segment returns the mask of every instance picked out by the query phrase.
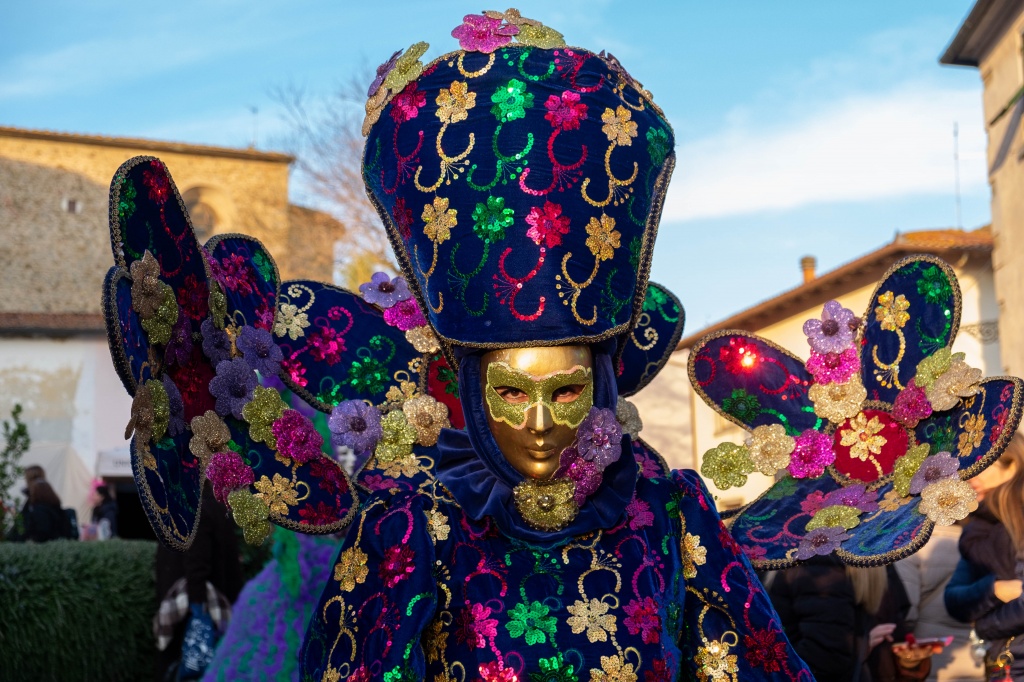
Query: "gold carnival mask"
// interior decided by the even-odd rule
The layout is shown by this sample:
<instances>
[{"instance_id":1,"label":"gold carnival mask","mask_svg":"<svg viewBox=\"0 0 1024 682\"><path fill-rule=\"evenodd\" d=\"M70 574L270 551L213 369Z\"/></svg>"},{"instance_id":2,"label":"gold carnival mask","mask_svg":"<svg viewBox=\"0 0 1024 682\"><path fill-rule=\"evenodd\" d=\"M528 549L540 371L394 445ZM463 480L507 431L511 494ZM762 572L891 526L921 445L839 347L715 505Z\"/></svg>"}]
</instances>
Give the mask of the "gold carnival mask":
<instances>
[{"instance_id":1,"label":"gold carnival mask","mask_svg":"<svg viewBox=\"0 0 1024 682\"><path fill-rule=\"evenodd\" d=\"M485 402L489 427L507 461L520 473L530 479L549 480L558 468L561 452L575 441L576 431L593 406L593 381L592 356L588 346L556 346L496 350L485 354L482 360Z\"/></svg>"}]
</instances>

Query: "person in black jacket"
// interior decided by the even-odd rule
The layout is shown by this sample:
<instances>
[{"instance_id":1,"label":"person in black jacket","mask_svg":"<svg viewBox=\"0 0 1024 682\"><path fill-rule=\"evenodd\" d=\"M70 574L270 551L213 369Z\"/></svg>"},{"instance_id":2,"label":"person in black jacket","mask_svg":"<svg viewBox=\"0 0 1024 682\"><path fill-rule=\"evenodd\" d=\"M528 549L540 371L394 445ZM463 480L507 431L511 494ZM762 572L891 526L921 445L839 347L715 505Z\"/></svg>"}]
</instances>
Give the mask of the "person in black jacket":
<instances>
[{"instance_id":1,"label":"person in black jacket","mask_svg":"<svg viewBox=\"0 0 1024 682\"><path fill-rule=\"evenodd\" d=\"M72 530L69 519L62 509L60 499L48 482L43 479L39 479L32 482L29 487L28 501L23 514L23 532L20 539L37 542L45 542L56 539L72 537Z\"/></svg>"},{"instance_id":2,"label":"person in black jacket","mask_svg":"<svg viewBox=\"0 0 1024 682\"><path fill-rule=\"evenodd\" d=\"M987 679L1011 679L1017 682L1024 682L1024 600L1022 594L1024 535L1024 434L1014 434L1001 459L970 481L980 500L979 509L969 517L959 543L961 559L945 590L944 597L946 608L953 617L965 622L973 622L978 635L988 643L986 658Z\"/></svg>"}]
</instances>

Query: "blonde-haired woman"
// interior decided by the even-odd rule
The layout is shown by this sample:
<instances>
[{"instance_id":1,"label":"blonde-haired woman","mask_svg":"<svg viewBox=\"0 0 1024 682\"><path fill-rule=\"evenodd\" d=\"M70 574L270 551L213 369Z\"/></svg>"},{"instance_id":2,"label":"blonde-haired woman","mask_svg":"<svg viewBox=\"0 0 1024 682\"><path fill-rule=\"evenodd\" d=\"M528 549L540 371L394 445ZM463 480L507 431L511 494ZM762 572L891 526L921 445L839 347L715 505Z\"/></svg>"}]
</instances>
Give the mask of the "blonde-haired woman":
<instances>
[{"instance_id":1,"label":"blonde-haired woman","mask_svg":"<svg viewBox=\"0 0 1024 682\"><path fill-rule=\"evenodd\" d=\"M963 622L973 622L978 635L988 642L986 658L986 679L1024 682L1024 604L1021 579L1024 575L1024 436L1017 431L999 461L970 481L981 501L978 511L970 516L959 542L961 559L945 591L945 603L950 614Z\"/></svg>"}]
</instances>

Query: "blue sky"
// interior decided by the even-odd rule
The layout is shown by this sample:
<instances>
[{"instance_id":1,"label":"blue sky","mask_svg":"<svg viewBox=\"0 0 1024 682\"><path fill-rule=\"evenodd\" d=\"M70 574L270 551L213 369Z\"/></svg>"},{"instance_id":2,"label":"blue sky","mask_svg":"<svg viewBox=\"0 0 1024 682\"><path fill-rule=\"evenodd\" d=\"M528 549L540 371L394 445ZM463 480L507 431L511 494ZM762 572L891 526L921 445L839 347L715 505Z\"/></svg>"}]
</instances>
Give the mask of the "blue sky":
<instances>
[{"instance_id":1,"label":"blue sky","mask_svg":"<svg viewBox=\"0 0 1024 682\"><path fill-rule=\"evenodd\" d=\"M676 130L678 162L659 236L652 277L678 293L689 313L689 332L799 283L799 257L813 254L827 270L889 242L897 231L954 226L952 123L959 122L963 226L971 229L989 221L979 80L976 70L938 66L937 59L971 6L971 0L819 1L644 2L639 0L527 0L517 4L522 13L561 30L571 44L612 51L653 93ZM428 58L455 46L448 34L464 13L483 9L463 2L421 0L183 1L172 3L42 1L11 4L0 21L0 125L246 147L254 138L254 106L259 108L259 148L278 149L288 131L270 92L276 88L297 85L312 95L330 95L350 76L418 39L432 43Z\"/></svg>"}]
</instances>

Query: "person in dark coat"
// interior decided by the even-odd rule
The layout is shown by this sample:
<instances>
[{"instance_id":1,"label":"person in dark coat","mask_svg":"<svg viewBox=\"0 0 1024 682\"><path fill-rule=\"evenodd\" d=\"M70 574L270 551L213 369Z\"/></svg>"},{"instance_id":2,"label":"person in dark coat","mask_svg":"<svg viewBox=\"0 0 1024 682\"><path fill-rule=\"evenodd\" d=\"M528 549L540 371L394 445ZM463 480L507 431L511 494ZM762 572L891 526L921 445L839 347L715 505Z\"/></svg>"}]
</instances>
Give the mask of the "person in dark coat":
<instances>
[{"instance_id":1,"label":"person in dark coat","mask_svg":"<svg viewBox=\"0 0 1024 682\"><path fill-rule=\"evenodd\" d=\"M61 507L61 501L49 483L43 479L38 479L30 484L28 501L23 514L24 531L20 539L37 542L45 542L56 539L72 537L72 529L68 518Z\"/></svg>"},{"instance_id":2,"label":"person in dark coat","mask_svg":"<svg viewBox=\"0 0 1024 682\"><path fill-rule=\"evenodd\" d=\"M92 523L98 527L102 521L106 521L110 532L108 537L102 539L107 539L118 536L118 504L113 498L107 485L101 485L96 488L96 492L100 499L98 504L92 509Z\"/></svg>"},{"instance_id":3,"label":"person in dark coat","mask_svg":"<svg viewBox=\"0 0 1024 682\"><path fill-rule=\"evenodd\" d=\"M1017 432L998 462L970 481L981 501L978 510L970 516L959 541L961 559L944 592L946 608L952 616L964 622L973 622L976 633L988 643L986 658L986 679L1010 679L1016 682L1024 682L1024 600L1022 596L1022 581L1024 566L1021 556L1024 545L1024 436Z\"/></svg>"}]
</instances>

